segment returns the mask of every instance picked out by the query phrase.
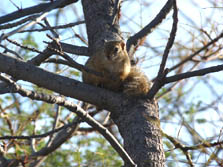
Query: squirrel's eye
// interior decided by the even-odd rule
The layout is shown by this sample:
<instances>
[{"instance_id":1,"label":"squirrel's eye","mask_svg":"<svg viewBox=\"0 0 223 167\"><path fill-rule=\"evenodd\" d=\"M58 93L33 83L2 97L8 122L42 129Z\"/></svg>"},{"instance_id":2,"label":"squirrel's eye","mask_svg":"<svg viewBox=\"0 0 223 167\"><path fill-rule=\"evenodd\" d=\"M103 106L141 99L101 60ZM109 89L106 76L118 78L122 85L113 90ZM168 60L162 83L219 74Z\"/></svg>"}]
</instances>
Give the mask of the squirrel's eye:
<instances>
[{"instance_id":1,"label":"squirrel's eye","mask_svg":"<svg viewBox=\"0 0 223 167\"><path fill-rule=\"evenodd\" d=\"M115 47L114 49L114 53L117 53L119 49L117 48L119 47Z\"/></svg>"}]
</instances>

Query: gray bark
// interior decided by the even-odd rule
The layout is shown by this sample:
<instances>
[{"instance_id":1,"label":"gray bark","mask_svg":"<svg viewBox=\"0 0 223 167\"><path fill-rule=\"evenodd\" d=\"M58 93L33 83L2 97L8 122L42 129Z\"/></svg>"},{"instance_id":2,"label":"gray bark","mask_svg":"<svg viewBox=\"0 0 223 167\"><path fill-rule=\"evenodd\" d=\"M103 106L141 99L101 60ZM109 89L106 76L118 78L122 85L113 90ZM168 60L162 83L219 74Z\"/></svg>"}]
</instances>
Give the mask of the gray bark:
<instances>
[{"instance_id":1,"label":"gray bark","mask_svg":"<svg viewBox=\"0 0 223 167\"><path fill-rule=\"evenodd\" d=\"M126 99L118 104L113 104L119 106L117 110L111 110L112 114L112 119L116 124L124 140L124 147L131 157L136 164L140 167L160 167L164 166L165 157L162 142L162 138L161 131L159 125L159 115L158 106L155 100L151 101L147 99ZM115 21L115 24L112 24L112 17L115 10L114 6L115 2L114 0L93 0L82 0L82 3L86 22L90 53L92 53L99 48L103 46L103 39L109 40L114 39L122 39L121 34L119 29L118 20ZM129 166L129 164L125 164L125 167Z\"/></svg>"},{"instance_id":2,"label":"gray bark","mask_svg":"<svg viewBox=\"0 0 223 167\"><path fill-rule=\"evenodd\" d=\"M124 140L124 147L128 154L139 167L163 167L165 159L162 141L162 137L160 128L159 117L158 106L155 100L151 101L144 99L135 99L133 100L128 100L125 106L123 106L122 110L118 112L112 112L112 118L116 125L117 125L120 132ZM125 163L125 167L129 166Z\"/></svg>"}]
</instances>

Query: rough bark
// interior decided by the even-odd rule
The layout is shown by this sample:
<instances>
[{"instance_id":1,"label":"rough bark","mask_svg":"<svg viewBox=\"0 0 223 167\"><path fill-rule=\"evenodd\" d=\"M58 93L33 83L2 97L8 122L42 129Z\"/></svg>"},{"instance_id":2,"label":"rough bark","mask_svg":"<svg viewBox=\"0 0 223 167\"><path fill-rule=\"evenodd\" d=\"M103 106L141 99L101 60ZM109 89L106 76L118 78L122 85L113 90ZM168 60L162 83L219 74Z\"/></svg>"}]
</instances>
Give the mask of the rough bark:
<instances>
[{"instance_id":1,"label":"rough bark","mask_svg":"<svg viewBox=\"0 0 223 167\"><path fill-rule=\"evenodd\" d=\"M159 115L157 102L155 100L151 101L144 99L132 99L127 100L125 106L122 107L122 110L115 112L113 111L111 116L113 120L117 126L124 140L124 147L130 156L136 164L140 167L163 167L164 165L165 158L163 149L162 138L160 127ZM125 163L125 167L129 166Z\"/></svg>"},{"instance_id":2,"label":"rough bark","mask_svg":"<svg viewBox=\"0 0 223 167\"><path fill-rule=\"evenodd\" d=\"M112 118L118 127L121 134L124 140L124 147L131 157L136 164L140 167L160 167L164 166L164 153L162 144L162 140L161 131L159 125L159 117L158 106L156 101L150 101L147 99L129 99L121 101L119 104L113 104L119 106L120 108L116 110L111 110L112 114ZM114 7L115 1L113 0L93 0L82 0L82 2L85 18L89 43L89 49L91 54L98 48L103 47L103 40L109 39L107 40L122 38L119 30L118 19L113 25L112 20L113 12L115 11ZM125 164L125 167L129 167L129 164Z\"/></svg>"},{"instance_id":3,"label":"rough bark","mask_svg":"<svg viewBox=\"0 0 223 167\"><path fill-rule=\"evenodd\" d=\"M95 52L98 48L102 47L104 43L104 40L120 40L121 38L121 34L119 29L118 20L119 19L114 19L115 5L115 1L113 0L102 0L104 1L98 0L82 0L82 4L84 13L86 26L87 30L88 39L89 49L90 54Z\"/></svg>"},{"instance_id":4,"label":"rough bark","mask_svg":"<svg viewBox=\"0 0 223 167\"><path fill-rule=\"evenodd\" d=\"M64 95L65 96L71 97L91 103L103 108L110 110L114 110L112 103L118 103L122 97L118 94L104 89L85 84L67 77L61 76L55 74L39 68L33 65L11 57L4 54L0 53L0 71L9 75L18 80L22 80L30 82L37 85L37 86L45 88L56 92Z\"/></svg>"}]
</instances>

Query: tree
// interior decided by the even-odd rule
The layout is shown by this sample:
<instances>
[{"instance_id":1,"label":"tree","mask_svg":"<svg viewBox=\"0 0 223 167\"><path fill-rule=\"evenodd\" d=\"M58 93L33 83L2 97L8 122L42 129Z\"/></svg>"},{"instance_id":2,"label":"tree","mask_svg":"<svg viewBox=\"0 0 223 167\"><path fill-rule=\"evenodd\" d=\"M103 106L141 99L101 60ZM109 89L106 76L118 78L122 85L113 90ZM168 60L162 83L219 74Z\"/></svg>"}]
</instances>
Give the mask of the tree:
<instances>
[{"instance_id":1,"label":"tree","mask_svg":"<svg viewBox=\"0 0 223 167\"><path fill-rule=\"evenodd\" d=\"M1 43L0 64L1 94L7 94L1 98L1 115L2 119L1 138L2 142L0 162L1 166L53 166L84 166L84 162L88 166L121 166L119 156L123 161L125 166L164 166L165 162L169 166L175 166L174 162L165 161L165 159L184 156L183 161L190 166L194 166L198 152L209 157L207 161L202 161L202 165L207 166L211 164L222 165L222 146L221 131L205 140L192 126L196 121L204 125L209 120L193 118L205 107L209 109L217 103L205 106L200 102L191 103L188 108L185 103L190 92L184 90L188 82L182 80L187 78L196 77L223 70L223 65L218 65L222 62L217 55L222 51L222 45L217 43L223 37L223 33L214 28L206 30L193 25L201 35L194 43L195 47L181 43L179 39L175 41L178 24L178 13L179 13L176 0L168 0L152 21L136 33L128 37L126 42L127 50L133 64L138 63L135 54L142 46L148 44L146 37L168 18L171 18L168 14L172 11L172 24L170 32L164 49L152 49L155 54L160 61L160 65L153 79L153 84L146 98L127 98L121 92L117 93L77 81L82 70L90 72L86 67L73 59L71 53L80 56L90 56L103 46L104 40L123 39L119 24L122 15L121 8L129 2L117 0L81 0L85 20L59 26L58 23L59 18L64 16L61 10L69 5L75 6L80 1L74 0L55 0L27 8L20 8L16 11L0 17L0 29L5 30L0 39ZM177 118L191 140L189 144L183 145L187 140L178 139L160 128L160 121L173 120ZM86 25L87 35L75 33L75 37L82 41L82 46L65 43L60 39L63 34L59 29L82 25ZM72 137L97 131L103 136L110 145L106 143L104 139L96 137L76 142L76 147L82 147L84 143L89 145L87 151L71 150L75 143ZM47 48L35 41L33 32L49 31L52 35L47 35L51 42L46 42ZM55 9L55 25L51 26L47 14ZM109 112L100 112L93 107L87 108L85 104L80 105L80 101L92 104ZM20 33L26 34L20 43L10 38ZM198 70L193 70L200 64L204 64L204 60L210 62L210 67L202 67ZM174 66L166 69L167 59L177 61ZM96 154L92 154L92 149L103 155L110 155L110 157L102 158ZM20 95L31 99L22 107L23 101ZM157 99L161 99L162 107L158 110ZM213 7L216 11L219 4L209 2ZM175 151L167 151L177 149L183 152L178 156ZM79 125L84 122L88 123L92 128ZM119 132L124 142L122 147L119 140ZM164 155L162 135L164 139L164 145L167 150ZM190 31L191 35L190 41L197 36ZM97 142L100 146L91 146L92 142ZM183 109L188 111L186 116L182 113ZM211 31L217 32L213 39ZM143 1L145 9L149 4ZM21 86L28 82L28 88ZM211 61L215 60L218 64L213 65ZM78 17L77 11L73 10L74 14ZM115 124L120 132L114 129ZM37 25L41 26L41 29L36 29ZM173 52L169 52L174 44ZM163 115L160 120L159 111ZM208 148L216 148L212 152ZM18 48L11 48L12 44ZM31 112L24 108L31 108ZM188 22L192 20L185 17ZM218 82L223 82L221 77ZM189 56L179 56L180 54ZM103 151L102 147L106 147Z\"/></svg>"}]
</instances>

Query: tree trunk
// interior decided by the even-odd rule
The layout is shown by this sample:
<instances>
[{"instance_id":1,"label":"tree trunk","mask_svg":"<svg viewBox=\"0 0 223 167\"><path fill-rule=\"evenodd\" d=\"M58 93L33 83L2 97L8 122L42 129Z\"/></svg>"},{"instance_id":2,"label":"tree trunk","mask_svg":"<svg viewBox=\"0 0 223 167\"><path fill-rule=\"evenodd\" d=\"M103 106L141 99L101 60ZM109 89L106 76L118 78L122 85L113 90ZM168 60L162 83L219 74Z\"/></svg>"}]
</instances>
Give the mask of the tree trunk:
<instances>
[{"instance_id":1,"label":"tree trunk","mask_svg":"<svg viewBox=\"0 0 223 167\"><path fill-rule=\"evenodd\" d=\"M112 112L112 118L115 123L118 127L120 133L124 140L124 147L125 149L136 164L140 167L163 167L165 159L162 141L162 137L160 127L159 115L157 101L151 101L144 99L136 99L134 100L129 100L123 108L121 112ZM129 166L125 163L125 167Z\"/></svg>"},{"instance_id":2,"label":"tree trunk","mask_svg":"<svg viewBox=\"0 0 223 167\"><path fill-rule=\"evenodd\" d=\"M114 105L120 106L120 104L125 104L117 110L111 111L113 120L116 124L124 140L124 147L130 156L137 165L139 167L163 167L165 158L164 153L162 142L162 137L160 128L159 123L159 115L157 102L155 100L151 101L147 99L128 99L123 102ZM82 3L86 22L89 45L89 49L90 53L94 53L98 48L103 47L103 40L107 40L122 39L121 34L119 30L118 20L113 16L117 15L117 10L115 10L115 0L82 0ZM129 167L129 164L125 164L125 167Z\"/></svg>"}]
</instances>

